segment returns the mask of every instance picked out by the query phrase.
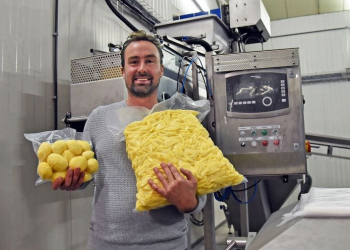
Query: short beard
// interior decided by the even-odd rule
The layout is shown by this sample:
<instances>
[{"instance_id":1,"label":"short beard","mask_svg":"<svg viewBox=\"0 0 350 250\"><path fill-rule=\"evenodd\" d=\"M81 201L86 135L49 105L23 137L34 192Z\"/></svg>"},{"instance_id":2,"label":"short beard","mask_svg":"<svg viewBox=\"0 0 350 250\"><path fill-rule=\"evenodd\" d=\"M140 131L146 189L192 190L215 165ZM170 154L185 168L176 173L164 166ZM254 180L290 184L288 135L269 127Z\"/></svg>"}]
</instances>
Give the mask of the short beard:
<instances>
[{"instance_id":1,"label":"short beard","mask_svg":"<svg viewBox=\"0 0 350 250\"><path fill-rule=\"evenodd\" d=\"M151 96L157 89L159 85L159 83L155 85L154 86L152 80L151 83L147 88L142 91L139 91L136 86L132 83L130 89L126 83L126 86L130 94L136 97L143 98Z\"/></svg>"}]
</instances>

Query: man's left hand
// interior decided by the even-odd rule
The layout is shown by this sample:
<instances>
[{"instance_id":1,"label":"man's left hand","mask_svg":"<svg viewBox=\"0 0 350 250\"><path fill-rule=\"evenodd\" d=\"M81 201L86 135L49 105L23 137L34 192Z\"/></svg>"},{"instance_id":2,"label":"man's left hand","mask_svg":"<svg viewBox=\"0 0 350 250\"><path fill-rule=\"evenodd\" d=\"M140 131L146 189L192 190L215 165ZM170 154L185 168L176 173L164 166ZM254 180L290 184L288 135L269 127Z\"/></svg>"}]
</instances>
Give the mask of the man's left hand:
<instances>
[{"instance_id":1,"label":"man's left hand","mask_svg":"<svg viewBox=\"0 0 350 250\"><path fill-rule=\"evenodd\" d=\"M185 175L187 179L185 179L175 167L171 164L161 163L161 167L164 169L165 177L156 166L154 169L154 171L160 182L162 183L163 187L156 185L150 178L148 181L150 186L157 192L162 196L167 199L170 203L176 206L180 211L184 213L194 211L198 204L198 200L196 194L197 181L193 174L188 170L182 168L180 169L181 173ZM166 180L165 175L167 178Z\"/></svg>"}]
</instances>

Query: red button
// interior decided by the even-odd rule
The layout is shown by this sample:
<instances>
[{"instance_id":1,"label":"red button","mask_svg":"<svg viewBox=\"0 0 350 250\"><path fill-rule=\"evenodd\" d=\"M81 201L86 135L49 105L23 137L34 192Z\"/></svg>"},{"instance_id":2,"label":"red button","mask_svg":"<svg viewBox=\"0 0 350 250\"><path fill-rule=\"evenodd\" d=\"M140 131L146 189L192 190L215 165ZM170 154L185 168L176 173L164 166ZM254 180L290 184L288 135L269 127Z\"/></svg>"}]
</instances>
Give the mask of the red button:
<instances>
[{"instance_id":1,"label":"red button","mask_svg":"<svg viewBox=\"0 0 350 250\"><path fill-rule=\"evenodd\" d=\"M279 145L279 140L274 140L274 145L277 145L275 146Z\"/></svg>"},{"instance_id":2,"label":"red button","mask_svg":"<svg viewBox=\"0 0 350 250\"><path fill-rule=\"evenodd\" d=\"M267 146L268 145L268 141L263 141L262 144L263 146Z\"/></svg>"}]
</instances>

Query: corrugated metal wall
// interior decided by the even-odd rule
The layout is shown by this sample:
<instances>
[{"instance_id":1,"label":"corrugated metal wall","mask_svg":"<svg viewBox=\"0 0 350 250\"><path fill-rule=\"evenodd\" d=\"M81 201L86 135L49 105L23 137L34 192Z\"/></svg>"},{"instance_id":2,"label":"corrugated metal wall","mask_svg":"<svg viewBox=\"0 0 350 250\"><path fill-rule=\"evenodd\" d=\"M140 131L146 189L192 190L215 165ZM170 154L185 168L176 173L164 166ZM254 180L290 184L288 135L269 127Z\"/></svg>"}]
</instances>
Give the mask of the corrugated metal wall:
<instances>
[{"instance_id":1,"label":"corrugated metal wall","mask_svg":"<svg viewBox=\"0 0 350 250\"><path fill-rule=\"evenodd\" d=\"M340 12L287 19L271 22L272 37L268 42L264 44L264 49L276 49L296 47L300 48L301 70L302 75L312 75L337 72L344 72L346 68L350 68L350 42L349 38L350 16L350 11ZM304 112L306 133L310 133L347 138L350 138L350 132L349 128L350 120L350 84L348 80L343 82L331 82L323 83L303 84L303 92L306 103ZM340 159L317 156L312 156L307 159L308 170L313 178L313 186L318 187L350 187L350 161ZM349 150L335 150L334 154L350 156ZM261 45L251 45L248 50L257 50L261 49ZM294 194L288 202L288 204L296 200L296 194ZM323 153L327 153L324 147L323 149Z\"/></svg>"}]
</instances>

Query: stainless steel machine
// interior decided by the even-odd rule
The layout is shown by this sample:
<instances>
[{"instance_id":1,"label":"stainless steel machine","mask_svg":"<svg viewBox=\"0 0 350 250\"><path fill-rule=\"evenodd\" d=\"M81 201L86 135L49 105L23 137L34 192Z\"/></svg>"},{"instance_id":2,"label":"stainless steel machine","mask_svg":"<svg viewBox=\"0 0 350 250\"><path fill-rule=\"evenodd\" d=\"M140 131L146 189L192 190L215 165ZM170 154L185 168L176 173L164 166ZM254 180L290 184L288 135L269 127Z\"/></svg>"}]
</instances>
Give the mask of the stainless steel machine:
<instances>
[{"instance_id":1,"label":"stainless steel machine","mask_svg":"<svg viewBox=\"0 0 350 250\"><path fill-rule=\"evenodd\" d=\"M263 51L247 53L216 55L212 57L213 63L213 80L215 111L216 143L223 153L233 164L238 171L247 176L275 176L299 174L306 174L305 139L303 109L303 101L301 89L301 80L299 64L298 49L286 49L284 50Z\"/></svg>"},{"instance_id":2,"label":"stainless steel machine","mask_svg":"<svg viewBox=\"0 0 350 250\"><path fill-rule=\"evenodd\" d=\"M211 56L212 85L214 90L214 113L212 117L215 130L215 142L238 171L246 176L251 183L259 181L254 190L242 185L243 193L238 194L241 200L249 204L241 204L232 198L225 201L227 205L225 214L228 222L234 226L237 236L248 236L249 232L258 232L273 212L279 210L288 197L301 181L306 173L306 161L303 104L299 63L298 49L284 49L280 50L262 51ZM247 197L255 197L253 200Z\"/></svg>"}]
</instances>

